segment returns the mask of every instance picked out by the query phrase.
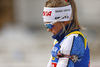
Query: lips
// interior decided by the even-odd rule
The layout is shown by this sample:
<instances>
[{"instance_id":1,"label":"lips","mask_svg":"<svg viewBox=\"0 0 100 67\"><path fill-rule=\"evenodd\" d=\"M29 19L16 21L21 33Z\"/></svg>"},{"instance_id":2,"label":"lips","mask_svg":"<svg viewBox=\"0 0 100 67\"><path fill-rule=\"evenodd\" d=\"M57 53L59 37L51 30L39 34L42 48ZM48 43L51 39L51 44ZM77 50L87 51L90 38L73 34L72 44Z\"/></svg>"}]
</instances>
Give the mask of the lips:
<instances>
[{"instance_id":1,"label":"lips","mask_svg":"<svg viewBox=\"0 0 100 67\"><path fill-rule=\"evenodd\" d=\"M54 35L56 34L54 33L53 33Z\"/></svg>"},{"instance_id":2,"label":"lips","mask_svg":"<svg viewBox=\"0 0 100 67\"><path fill-rule=\"evenodd\" d=\"M54 35L56 35L55 31L51 29L50 32Z\"/></svg>"},{"instance_id":3,"label":"lips","mask_svg":"<svg viewBox=\"0 0 100 67\"><path fill-rule=\"evenodd\" d=\"M52 31L53 35L57 35L53 32Z\"/></svg>"}]
</instances>

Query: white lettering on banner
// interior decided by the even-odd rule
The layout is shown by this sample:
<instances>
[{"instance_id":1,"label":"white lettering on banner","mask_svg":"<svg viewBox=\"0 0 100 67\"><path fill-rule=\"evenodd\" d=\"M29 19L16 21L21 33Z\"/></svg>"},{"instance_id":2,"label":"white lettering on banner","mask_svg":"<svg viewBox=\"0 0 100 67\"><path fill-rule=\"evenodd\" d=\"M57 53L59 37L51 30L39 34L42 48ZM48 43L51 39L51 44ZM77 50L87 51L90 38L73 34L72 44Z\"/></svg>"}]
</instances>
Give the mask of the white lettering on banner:
<instances>
[{"instance_id":1,"label":"white lettering on banner","mask_svg":"<svg viewBox=\"0 0 100 67\"><path fill-rule=\"evenodd\" d=\"M43 16L51 16L52 12L53 11L43 11Z\"/></svg>"}]
</instances>

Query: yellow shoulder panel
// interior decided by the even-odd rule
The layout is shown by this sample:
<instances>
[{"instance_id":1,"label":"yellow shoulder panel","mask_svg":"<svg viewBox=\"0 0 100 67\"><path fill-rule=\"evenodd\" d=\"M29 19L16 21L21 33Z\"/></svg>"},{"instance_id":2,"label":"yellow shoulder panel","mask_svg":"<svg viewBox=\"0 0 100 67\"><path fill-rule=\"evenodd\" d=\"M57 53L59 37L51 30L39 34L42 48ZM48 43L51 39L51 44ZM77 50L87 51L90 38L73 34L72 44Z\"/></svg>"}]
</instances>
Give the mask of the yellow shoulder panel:
<instances>
[{"instance_id":1,"label":"yellow shoulder panel","mask_svg":"<svg viewBox=\"0 0 100 67\"><path fill-rule=\"evenodd\" d=\"M87 40L84 36L80 31L75 31L70 33L66 36L68 36L72 34L79 34L84 37L84 45L86 50Z\"/></svg>"}]
</instances>

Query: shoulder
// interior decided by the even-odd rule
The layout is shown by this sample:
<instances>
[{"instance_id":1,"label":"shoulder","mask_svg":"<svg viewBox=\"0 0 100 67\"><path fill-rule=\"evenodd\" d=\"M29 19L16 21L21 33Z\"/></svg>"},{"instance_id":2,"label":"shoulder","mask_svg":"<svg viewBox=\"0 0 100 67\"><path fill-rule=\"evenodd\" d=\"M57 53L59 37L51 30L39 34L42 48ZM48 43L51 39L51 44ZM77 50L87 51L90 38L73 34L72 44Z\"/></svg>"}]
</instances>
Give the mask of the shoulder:
<instances>
[{"instance_id":1,"label":"shoulder","mask_svg":"<svg viewBox=\"0 0 100 67\"><path fill-rule=\"evenodd\" d=\"M78 46L78 49L81 45L82 47L81 42L83 44L85 42L82 40L82 36L81 36L78 34L72 34L70 35L65 37L63 41L62 41L60 45L61 45L61 51L64 51L61 53L68 54L69 55L73 47L77 48ZM84 46L85 45L83 45L83 46Z\"/></svg>"},{"instance_id":2,"label":"shoulder","mask_svg":"<svg viewBox=\"0 0 100 67\"><path fill-rule=\"evenodd\" d=\"M65 46L68 47L72 47L73 44L76 43L74 44L84 43L84 39L83 36L82 36L78 34L72 34L68 36L65 36L61 43L60 42L60 46L65 47Z\"/></svg>"},{"instance_id":3,"label":"shoulder","mask_svg":"<svg viewBox=\"0 0 100 67\"><path fill-rule=\"evenodd\" d=\"M64 37L63 42L72 42L76 40L78 41L79 40L84 40L84 37L82 35L78 34L71 34L69 35L67 37L67 35Z\"/></svg>"},{"instance_id":4,"label":"shoulder","mask_svg":"<svg viewBox=\"0 0 100 67\"><path fill-rule=\"evenodd\" d=\"M55 44L59 42L55 39L53 43L54 46Z\"/></svg>"},{"instance_id":5,"label":"shoulder","mask_svg":"<svg viewBox=\"0 0 100 67\"><path fill-rule=\"evenodd\" d=\"M72 34L68 36L65 36L61 43L61 45L66 43L69 44L70 43L71 45L72 41L73 43L74 37L78 37L78 34Z\"/></svg>"}]
</instances>

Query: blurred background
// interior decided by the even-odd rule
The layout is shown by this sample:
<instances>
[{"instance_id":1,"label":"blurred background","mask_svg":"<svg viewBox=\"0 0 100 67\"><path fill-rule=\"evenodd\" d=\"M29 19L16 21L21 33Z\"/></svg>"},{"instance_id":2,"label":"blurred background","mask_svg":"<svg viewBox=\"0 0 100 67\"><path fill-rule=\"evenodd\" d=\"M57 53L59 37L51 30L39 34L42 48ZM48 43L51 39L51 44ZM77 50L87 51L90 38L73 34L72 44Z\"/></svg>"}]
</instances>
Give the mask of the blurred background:
<instances>
[{"instance_id":1,"label":"blurred background","mask_svg":"<svg viewBox=\"0 0 100 67\"><path fill-rule=\"evenodd\" d=\"M42 18L42 11L46 0L9 0L0 0L0 67L46 67L47 64L50 57L50 53L52 48L53 40L51 36L53 35L45 30L47 29L44 26ZM90 50L91 58L91 67L100 67L100 52L99 54L100 46L100 0L75 0L77 5L78 13L78 18L81 25L82 26L84 26L84 28L83 32L89 42L89 46L91 51Z\"/></svg>"}]
</instances>

